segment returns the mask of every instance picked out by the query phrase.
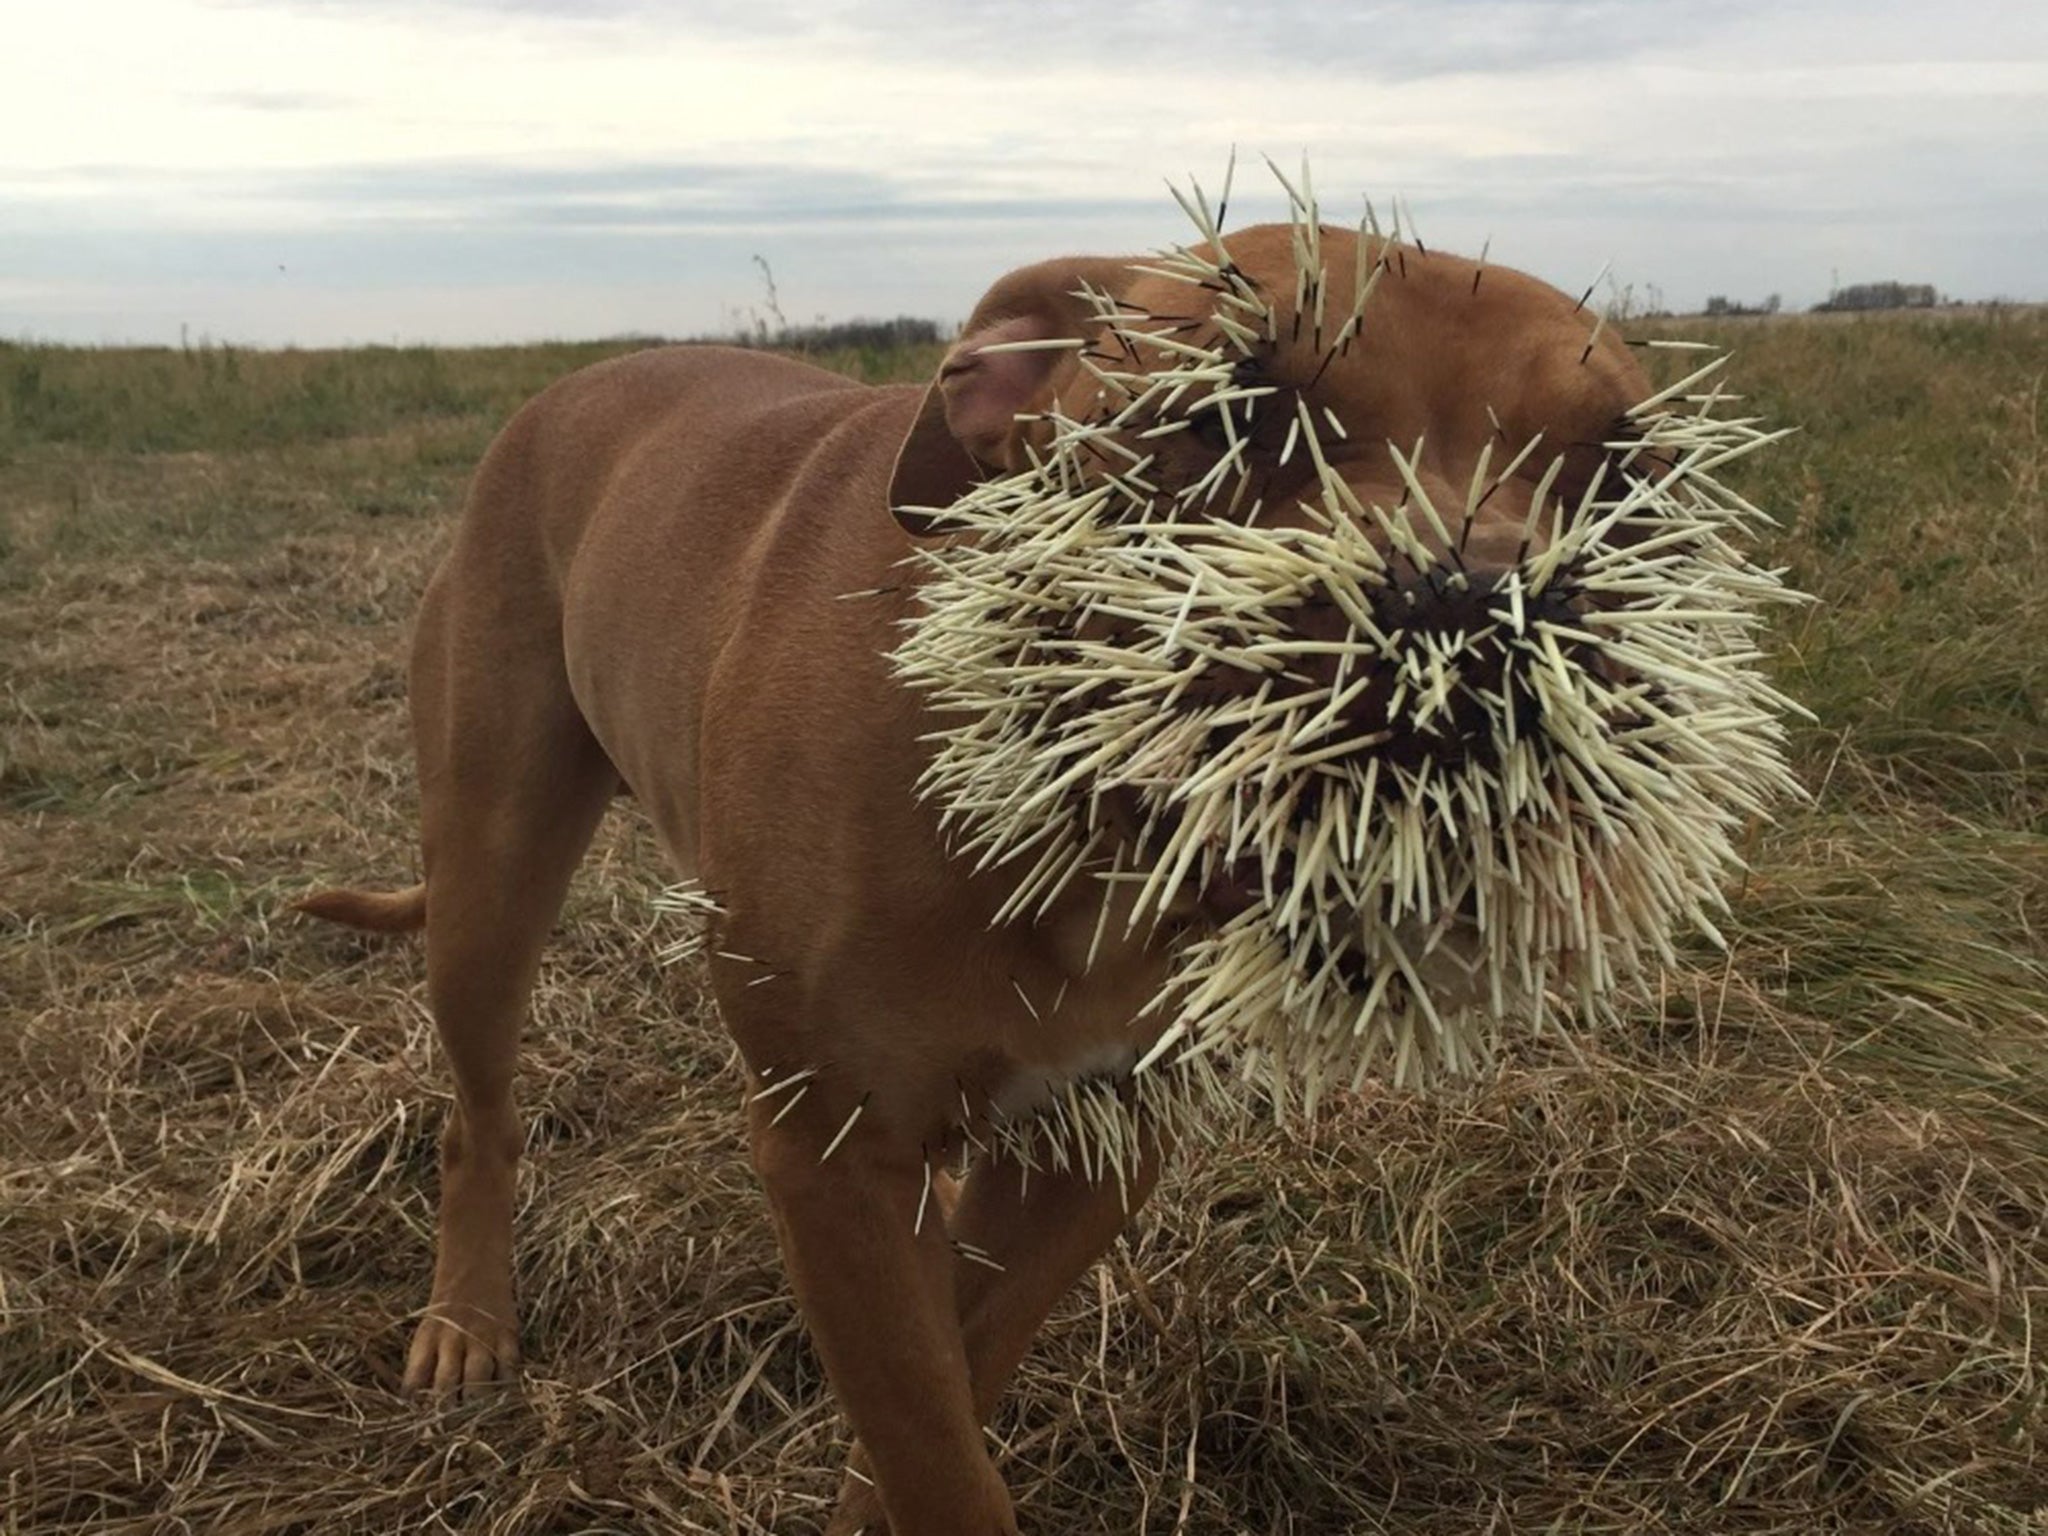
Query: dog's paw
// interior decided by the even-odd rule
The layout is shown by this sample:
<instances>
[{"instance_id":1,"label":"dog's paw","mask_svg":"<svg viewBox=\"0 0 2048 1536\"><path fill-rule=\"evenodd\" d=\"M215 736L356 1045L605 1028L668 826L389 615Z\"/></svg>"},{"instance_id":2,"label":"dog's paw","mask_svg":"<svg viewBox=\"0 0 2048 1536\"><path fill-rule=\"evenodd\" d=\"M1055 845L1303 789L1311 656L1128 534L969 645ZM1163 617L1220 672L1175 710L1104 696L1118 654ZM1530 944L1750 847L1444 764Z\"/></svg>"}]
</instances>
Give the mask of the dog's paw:
<instances>
[{"instance_id":1,"label":"dog's paw","mask_svg":"<svg viewBox=\"0 0 2048 1536\"><path fill-rule=\"evenodd\" d=\"M432 1393L437 1396L458 1396L509 1381L515 1375L519 1356L516 1328L509 1314L472 1306L435 1304L418 1325L409 1348L403 1383L407 1391Z\"/></svg>"},{"instance_id":2,"label":"dog's paw","mask_svg":"<svg viewBox=\"0 0 2048 1536\"><path fill-rule=\"evenodd\" d=\"M889 1536L890 1527L878 1497L869 1496L850 1505L844 1502L837 1507L824 1531L824 1536Z\"/></svg>"},{"instance_id":3,"label":"dog's paw","mask_svg":"<svg viewBox=\"0 0 2048 1536\"><path fill-rule=\"evenodd\" d=\"M824 1530L824 1536L888 1536L890 1527L863 1451L856 1446L842 1481L836 1506Z\"/></svg>"}]
</instances>

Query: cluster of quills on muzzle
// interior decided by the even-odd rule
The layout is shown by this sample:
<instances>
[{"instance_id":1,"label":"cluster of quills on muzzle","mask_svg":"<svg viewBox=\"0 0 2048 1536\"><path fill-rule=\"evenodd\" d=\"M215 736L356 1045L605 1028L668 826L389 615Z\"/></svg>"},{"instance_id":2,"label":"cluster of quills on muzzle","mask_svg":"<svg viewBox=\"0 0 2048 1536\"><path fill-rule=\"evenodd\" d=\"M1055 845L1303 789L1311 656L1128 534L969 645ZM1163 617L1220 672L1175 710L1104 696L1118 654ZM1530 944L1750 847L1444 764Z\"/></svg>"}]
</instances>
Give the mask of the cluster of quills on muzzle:
<instances>
[{"instance_id":1,"label":"cluster of quills on muzzle","mask_svg":"<svg viewBox=\"0 0 2048 1536\"><path fill-rule=\"evenodd\" d=\"M1172 1074L1201 1098L1250 1077L1281 1107L1377 1076L1405 1086L1474 1072L1508 1032L1604 1012L1622 984L1673 957L1672 934L1688 926L1711 936L1741 825L1796 788L1781 754L1783 699L1762 675L1756 634L1767 606L1794 596L1741 552L1762 514L1717 478L1722 467L1777 435L1725 410L1718 357L1630 409L1606 447L1609 468L1569 502L1553 493L1562 458L1545 472L1518 559L1482 572L1460 557L1483 500L1543 451L1540 439L1482 456L1461 506L1434 499L1415 470L1420 449L1389 445L1407 491L1400 506L1364 505L1324 456L1346 424L1243 366L1297 331L1335 354L1352 346L1401 247L1366 212L1353 292L1329 294L1307 169L1290 196L1296 262L1294 302L1284 309L1231 263L1202 192L1179 198L1201 236L1148 268L1191 285L1213 322L1197 334L1089 289L1095 335L1063 342L1097 386L1088 412L1044 416L1028 468L978 485L940 513L949 536L917 549L918 606L893 661L939 722L919 792L937 805L957 854L1016 876L999 922L1031 922L1083 883L1101 892L1097 940L1169 931L1177 959L1148 1016L1156 1036L1128 1082L1088 1085L1073 1113L1113 1120L1108 1104L1148 1096L1148 1074ZM1263 525L1243 421L1252 404L1292 416L1279 457L1312 467L1317 484L1288 526ZM1153 445L1199 426L1221 449L1200 476L1174 484Z\"/></svg>"}]
</instances>

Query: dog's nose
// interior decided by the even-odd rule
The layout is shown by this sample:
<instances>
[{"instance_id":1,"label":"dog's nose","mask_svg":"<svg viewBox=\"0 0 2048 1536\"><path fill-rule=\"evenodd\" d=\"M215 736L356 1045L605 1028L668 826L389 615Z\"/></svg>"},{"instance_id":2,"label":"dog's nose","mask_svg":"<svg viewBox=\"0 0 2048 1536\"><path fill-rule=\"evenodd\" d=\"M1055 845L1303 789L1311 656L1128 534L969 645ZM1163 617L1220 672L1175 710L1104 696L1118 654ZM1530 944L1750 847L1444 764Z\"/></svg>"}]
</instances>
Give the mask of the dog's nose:
<instances>
[{"instance_id":1,"label":"dog's nose","mask_svg":"<svg viewBox=\"0 0 2048 1536\"><path fill-rule=\"evenodd\" d=\"M1394 568L1374 605L1377 624L1389 642L1363 689L1345 708L1346 721L1361 736L1386 733L1372 751L1388 764L1413 770L1429 762L1444 766L1497 754L1503 734L1535 724L1509 677L1520 636L1528 632L1529 609L1509 569L1445 563L1424 569Z\"/></svg>"},{"instance_id":2,"label":"dog's nose","mask_svg":"<svg viewBox=\"0 0 2048 1536\"><path fill-rule=\"evenodd\" d=\"M1511 481L1496 485L1484 497L1472 497L1429 467L1415 462L1397 482L1379 472L1352 480L1349 487L1361 530L1382 556L1381 582L1370 594L1377 653L1371 660L1302 668L1346 700L1340 714L1352 739L1370 743L1362 752L1403 769L1497 759L1513 740L1540 729L1541 705L1529 677L1535 665L1585 667L1607 677L1610 669L1585 625L1578 590L1545 560L1558 522L1556 500ZM1303 637L1318 642L1361 639L1334 605L1300 615Z\"/></svg>"},{"instance_id":3,"label":"dog's nose","mask_svg":"<svg viewBox=\"0 0 2048 1536\"><path fill-rule=\"evenodd\" d=\"M1362 638L1332 606L1301 615L1303 638L1315 641L1371 639L1372 652L1308 668L1341 705L1344 734L1383 764L1408 770L1495 761L1515 742L1541 730L1541 694L1533 674L1538 666L1584 668L1612 681L1607 661L1584 621L1582 600L1569 580L1532 580L1529 548L1519 528L1484 530L1417 560L1391 559L1371 600L1374 635Z\"/></svg>"}]
</instances>

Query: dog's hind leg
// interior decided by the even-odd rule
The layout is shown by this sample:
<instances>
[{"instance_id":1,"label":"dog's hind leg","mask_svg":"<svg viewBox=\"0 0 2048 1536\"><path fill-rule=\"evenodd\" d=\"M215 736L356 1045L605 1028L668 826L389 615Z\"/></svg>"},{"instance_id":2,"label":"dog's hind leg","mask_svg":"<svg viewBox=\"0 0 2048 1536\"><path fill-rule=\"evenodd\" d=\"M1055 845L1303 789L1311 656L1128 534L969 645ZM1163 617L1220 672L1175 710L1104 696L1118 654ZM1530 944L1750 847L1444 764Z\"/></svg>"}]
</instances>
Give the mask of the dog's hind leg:
<instances>
[{"instance_id":1,"label":"dog's hind leg","mask_svg":"<svg viewBox=\"0 0 2048 1536\"><path fill-rule=\"evenodd\" d=\"M446 590L428 594L413 652L412 704L421 783L429 1001L454 1081L456 1098L443 1132L437 1254L430 1303L411 1343L404 1378L407 1388L460 1389L508 1376L519 1355L512 1278L514 1176L523 1136L512 1096L518 1039L542 948L573 874L619 778L578 714L562 669L558 641L520 614L474 612Z\"/></svg>"}]
</instances>

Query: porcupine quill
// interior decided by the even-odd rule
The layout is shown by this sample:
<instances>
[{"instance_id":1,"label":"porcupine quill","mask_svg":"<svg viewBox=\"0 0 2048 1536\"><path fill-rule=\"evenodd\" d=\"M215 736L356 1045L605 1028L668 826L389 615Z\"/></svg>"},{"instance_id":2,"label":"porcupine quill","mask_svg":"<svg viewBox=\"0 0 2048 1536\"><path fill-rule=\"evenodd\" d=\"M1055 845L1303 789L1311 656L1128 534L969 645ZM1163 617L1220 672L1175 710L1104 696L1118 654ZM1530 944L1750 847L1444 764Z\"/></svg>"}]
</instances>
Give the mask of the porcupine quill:
<instances>
[{"instance_id":1,"label":"porcupine quill","mask_svg":"<svg viewBox=\"0 0 2048 1536\"><path fill-rule=\"evenodd\" d=\"M675 964L697 958L707 948L711 923L724 912L717 898L691 879L668 887L656 894L651 904L659 916L679 920L677 936L661 945L656 952L657 964Z\"/></svg>"},{"instance_id":2,"label":"porcupine quill","mask_svg":"<svg viewBox=\"0 0 2048 1536\"><path fill-rule=\"evenodd\" d=\"M1135 1123L1229 1094L1228 1061L1285 1103L1378 1073L1404 1085L1478 1070L1508 1027L1541 1028L1561 1011L1599 1015L1619 982L1670 956L1670 932L1687 924L1709 934L1739 823L1795 787L1781 753L1783 699L1760 673L1752 640L1764 605L1794 597L1739 551L1764 516L1714 478L1723 465L1780 435L1713 414L1720 357L1629 410L1608 452L1668 465L1661 476L1601 479L1571 506L1548 498L1559 459L1534 503L1551 537L1509 570L1456 634L1404 628L1378 599L1388 565L1368 528L1424 575L1441 563L1399 517L1361 505L1325 461L1316 416L1300 408L1282 455L1303 451L1319 477L1306 528L1258 528L1211 515L1240 501L1251 473L1232 430L1232 403L1274 391L1233 387L1236 365L1278 334L1274 306L1225 256L1220 232L1201 193L1177 197L1201 236L1147 266L1210 291L1219 321L1207 346L1157 334L1103 293L1084 294L1130 366L1094 363L1106 410L1088 421L1060 417L1031 469L975 487L944 513L966 535L916 552L927 579L895 665L945 722L921 785L968 858L1019 873L1002 919L1033 917L1082 878L1135 888L1140 922L1249 857L1265 881L1260 899L1211 932L1182 940L1174 975L1151 1010L1169 1022L1128 1079L1072 1083L1034 1131L1004 1128L1012 1154L1121 1180L1138 1145ZM1205 411L1220 412L1228 447L1210 473L1167 496L1148 477L1152 458L1100 469L1113 433L1154 439ZM1483 458L1463 509L1440 509L1399 448L1408 511L1455 550L1478 505L1536 449L1531 442L1491 481ZM1432 738L1453 697L1479 709L1489 752L1406 762L1386 742ZM1318 214L1305 177L1285 186L1296 230L1297 310L1325 303ZM1388 264L1368 210L1350 310L1318 344L1347 347ZM1341 692L1373 674L1399 679L1379 740L1347 723ZM1135 791L1148 817L1139 849L1113 839L1094 810L1107 790ZM1249 697L1190 705L1192 686L1220 661L1266 679ZM1290 626L1311 599L1346 615L1342 637L1309 641ZM1467 664L1490 649L1505 653L1491 687L1465 687ZM1592 599L1569 625L1552 594L1567 589ZM1294 665L1315 654L1340 658L1316 684Z\"/></svg>"},{"instance_id":3,"label":"porcupine quill","mask_svg":"<svg viewBox=\"0 0 2048 1536\"><path fill-rule=\"evenodd\" d=\"M1784 700L1761 674L1754 636L1768 605L1797 598L1741 552L1766 517L1717 478L1724 465L1775 440L1751 419L1720 416L1719 355L1628 410L1603 450L1660 466L1658 476L1604 475L1570 504L1552 495L1562 458L1543 476L1518 562L1462 603L1460 627L1405 624L1388 564L1464 593L1459 557L1479 507L1538 451L1540 440L1482 455L1461 506L1439 506L1414 468L1421 447L1392 447L1406 490L1401 510L1364 506L1325 459L1324 439L1350 436L1335 412L1296 400L1281 454L1314 473L1304 527L1259 527L1242 413L1279 392L1239 368L1281 342L1280 310L1228 257L1220 227L1230 176L1214 210L1199 188L1174 194L1199 236L1144 266L1203 291L1213 330L1199 335L1084 288L1104 341L1011 344L1072 349L1101 392L1092 416L1049 415L1050 438L1025 470L978 485L942 512L959 536L916 550L918 606L892 659L940 722L918 792L936 804L958 855L1016 876L999 921L1028 921L1084 882L1110 897L1131 892L1133 924L1160 921L1180 895L1247 867L1258 871L1257 899L1215 927L1179 937L1172 976L1143 1016L1164 1025L1132 1071L1067 1082L1034 1114L970 1116L967 1138L1018 1163L1125 1182L1150 1145L1191 1136L1252 1077L1280 1110L1377 1074L1405 1086L1480 1070L1507 1031L1604 1013L1617 986L1671 956L1671 934L1689 925L1710 936L1739 826L1796 788L1781 752ZM1351 292L1331 294L1307 167L1286 189L1297 269L1288 324L1334 359L1364 328L1373 291L1402 253L1366 205ZM1186 486L1162 487L1156 445L1194 426L1221 433L1217 462ZM1384 723L1363 730L1347 707L1371 679L1391 679ZM1099 807L1112 790L1137 797L1142 835L1115 835ZM1427 751L1451 720L1485 751ZM672 891L663 904L695 917L717 909L701 892ZM1344 621L1310 639L1295 623L1310 605ZM1221 668L1246 685L1218 701L1199 686ZM808 1073L763 1088L795 1105ZM852 1131L865 1097L830 1140L827 1158Z\"/></svg>"}]
</instances>

